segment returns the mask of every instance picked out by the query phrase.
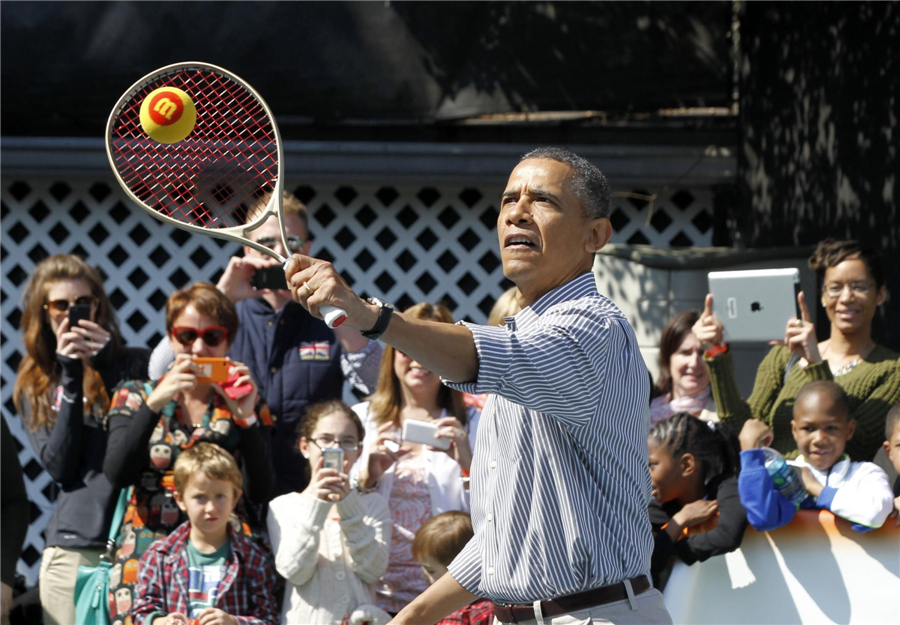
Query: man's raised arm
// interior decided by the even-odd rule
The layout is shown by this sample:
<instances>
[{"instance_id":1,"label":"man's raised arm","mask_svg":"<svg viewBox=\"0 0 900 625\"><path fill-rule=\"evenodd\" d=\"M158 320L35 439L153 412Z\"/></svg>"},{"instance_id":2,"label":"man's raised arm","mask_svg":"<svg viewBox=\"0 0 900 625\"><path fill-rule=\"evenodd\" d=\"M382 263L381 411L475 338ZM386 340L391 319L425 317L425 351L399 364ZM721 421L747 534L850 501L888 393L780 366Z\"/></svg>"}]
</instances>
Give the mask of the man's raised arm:
<instances>
[{"instance_id":1,"label":"man's raised arm","mask_svg":"<svg viewBox=\"0 0 900 625\"><path fill-rule=\"evenodd\" d=\"M380 339L414 359L429 370L451 381L462 382L474 381L478 372L478 360L472 333L463 326L416 319L394 312ZM285 269L285 275L294 299L308 310L314 316L321 318L318 311L322 305L338 306L348 314L344 324L367 332L376 326L381 308L365 301L356 295L330 263L297 254L289 259Z\"/></svg>"}]
</instances>

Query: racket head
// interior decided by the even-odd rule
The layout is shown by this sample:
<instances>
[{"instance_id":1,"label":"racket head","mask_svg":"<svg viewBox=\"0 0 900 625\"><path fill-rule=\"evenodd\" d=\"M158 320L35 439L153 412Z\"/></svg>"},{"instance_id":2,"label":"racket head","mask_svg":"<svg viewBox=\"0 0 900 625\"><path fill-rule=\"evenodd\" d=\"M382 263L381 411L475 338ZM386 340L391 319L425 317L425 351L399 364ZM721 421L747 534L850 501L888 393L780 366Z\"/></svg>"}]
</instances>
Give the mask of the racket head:
<instances>
[{"instance_id":1,"label":"racket head","mask_svg":"<svg viewBox=\"0 0 900 625\"><path fill-rule=\"evenodd\" d=\"M115 177L129 198L156 218L179 228L241 243L284 262L285 258L273 250L250 239L248 234L258 228L272 216L276 218L285 255L289 256L283 217L283 148L278 127L267 103L246 81L225 69L202 62L186 62L166 66L149 73L136 82L122 95L109 116L105 136L107 155ZM151 92L164 87L173 87L188 93L196 109L196 124L186 138L175 143L161 143L149 137L142 127L140 115L142 102Z\"/></svg>"}]
</instances>

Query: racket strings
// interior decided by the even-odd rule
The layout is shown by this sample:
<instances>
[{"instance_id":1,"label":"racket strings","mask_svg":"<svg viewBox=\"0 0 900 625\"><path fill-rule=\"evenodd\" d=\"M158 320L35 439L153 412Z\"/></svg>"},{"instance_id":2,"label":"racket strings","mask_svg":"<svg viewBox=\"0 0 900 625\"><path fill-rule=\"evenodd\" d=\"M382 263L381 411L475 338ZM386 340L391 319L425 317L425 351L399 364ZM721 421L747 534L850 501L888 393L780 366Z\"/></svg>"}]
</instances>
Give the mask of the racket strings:
<instances>
[{"instance_id":1,"label":"racket strings","mask_svg":"<svg viewBox=\"0 0 900 625\"><path fill-rule=\"evenodd\" d=\"M243 225L249 218L262 212L276 188L278 173L278 150L276 133L266 111L254 94L237 81L206 68L184 68L155 78L139 87L121 108L111 130L110 144L116 167L124 183L141 202L167 216L182 222L207 228L219 228ZM186 92L194 101L197 111L196 126L187 138L175 144L163 144L149 138L140 124L140 105L150 92L162 86L176 87Z\"/></svg>"}]
</instances>

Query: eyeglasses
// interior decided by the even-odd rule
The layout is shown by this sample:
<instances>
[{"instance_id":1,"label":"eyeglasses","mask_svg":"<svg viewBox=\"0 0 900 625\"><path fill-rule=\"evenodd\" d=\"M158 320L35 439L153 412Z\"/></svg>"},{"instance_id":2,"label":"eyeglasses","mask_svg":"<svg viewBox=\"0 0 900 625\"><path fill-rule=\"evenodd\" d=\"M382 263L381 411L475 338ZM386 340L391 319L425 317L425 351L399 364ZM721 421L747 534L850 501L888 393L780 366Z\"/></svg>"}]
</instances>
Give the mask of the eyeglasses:
<instances>
[{"instance_id":1,"label":"eyeglasses","mask_svg":"<svg viewBox=\"0 0 900 625\"><path fill-rule=\"evenodd\" d=\"M228 333L226 328L219 326L212 326L204 328L201 330L191 327L182 326L172 328L172 336L181 344L188 347L192 345L198 337L202 337L205 344L210 347L215 347L225 341Z\"/></svg>"},{"instance_id":2,"label":"eyeglasses","mask_svg":"<svg viewBox=\"0 0 900 625\"><path fill-rule=\"evenodd\" d=\"M289 235L285 237L289 249L291 253L297 253L301 252L304 241L301 237L294 235ZM275 237L267 237L258 238L256 242L273 250L276 244L280 243L280 240Z\"/></svg>"},{"instance_id":3,"label":"eyeglasses","mask_svg":"<svg viewBox=\"0 0 900 625\"><path fill-rule=\"evenodd\" d=\"M339 441L329 436L320 436L310 440L321 450L339 447L347 452L357 451L360 447L360 443L354 440L346 439Z\"/></svg>"},{"instance_id":4,"label":"eyeglasses","mask_svg":"<svg viewBox=\"0 0 900 625\"><path fill-rule=\"evenodd\" d=\"M73 300L59 299L53 300L44 305L43 308L56 316L60 316L66 314L72 305L90 306L92 308L96 305L98 301L96 297L92 295L85 295L77 297Z\"/></svg>"},{"instance_id":5,"label":"eyeglasses","mask_svg":"<svg viewBox=\"0 0 900 625\"><path fill-rule=\"evenodd\" d=\"M831 299L836 299L841 296L845 288L849 288L852 295L865 296L870 292L871 287L871 283L862 282L858 282L844 285L837 283L826 285L824 292Z\"/></svg>"}]
</instances>

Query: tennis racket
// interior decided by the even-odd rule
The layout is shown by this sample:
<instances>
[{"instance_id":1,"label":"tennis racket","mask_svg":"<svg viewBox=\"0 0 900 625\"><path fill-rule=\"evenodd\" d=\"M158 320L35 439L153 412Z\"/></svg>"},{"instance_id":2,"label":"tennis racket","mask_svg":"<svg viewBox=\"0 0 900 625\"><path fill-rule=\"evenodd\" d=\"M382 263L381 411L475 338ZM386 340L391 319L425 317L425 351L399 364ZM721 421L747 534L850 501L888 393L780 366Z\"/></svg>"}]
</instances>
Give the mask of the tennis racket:
<instances>
[{"instance_id":1,"label":"tennis racket","mask_svg":"<svg viewBox=\"0 0 900 625\"><path fill-rule=\"evenodd\" d=\"M272 216L276 217L284 250L288 250L283 218L283 148L278 128L269 107L258 93L242 79L221 67L192 62L169 65L144 76L123 94L110 113L105 135L107 155L116 179L131 199L157 219L176 227L243 244L286 263L286 259L271 249L250 239L248 235ZM187 137L175 143L161 143L149 137L143 129L140 118L141 104L150 93L162 87L174 87L188 94L196 107L196 125ZM331 306L321 306L320 312L329 327L337 327L347 318L344 310ZM176 94L172 99L181 103Z\"/></svg>"}]
</instances>

